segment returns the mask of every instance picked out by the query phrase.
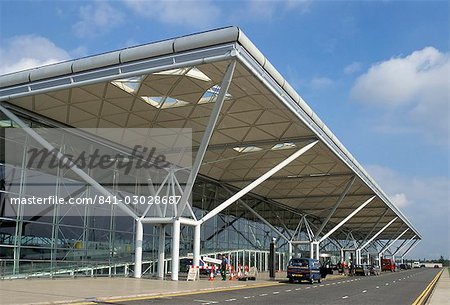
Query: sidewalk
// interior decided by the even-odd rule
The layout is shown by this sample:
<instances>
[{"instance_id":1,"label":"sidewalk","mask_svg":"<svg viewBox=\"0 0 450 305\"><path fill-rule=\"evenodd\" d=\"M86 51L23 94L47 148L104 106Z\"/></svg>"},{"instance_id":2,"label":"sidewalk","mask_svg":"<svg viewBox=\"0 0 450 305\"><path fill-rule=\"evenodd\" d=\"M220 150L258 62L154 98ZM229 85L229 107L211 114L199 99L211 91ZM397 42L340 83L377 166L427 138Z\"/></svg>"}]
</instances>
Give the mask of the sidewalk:
<instances>
[{"instance_id":1,"label":"sidewalk","mask_svg":"<svg viewBox=\"0 0 450 305\"><path fill-rule=\"evenodd\" d=\"M446 267L437 283L435 288L430 298L427 303L427 304L434 305L439 305L450 304L450 280L449 269L450 268Z\"/></svg>"},{"instance_id":2,"label":"sidewalk","mask_svg":"<svg viewBox=\"0 0 450 305\"><path fill-rule=\"evenodd\" d=\"M0 281L0 304L60 304L77 302L102 301L127 297L154 296L172 294L191 293L215 290L237 289L275 285L280 285L279 280L284 280L285 273L277 273L277 281L270 281L267 274L264 273L259 276L257 281L223 281L219 280L211 281L204 279L195 282L179 281L178 282L167 280L163 281L150 279L118 278L85 278L63 279L28 279L8 280Z\"/></svg>"}]
</instances>

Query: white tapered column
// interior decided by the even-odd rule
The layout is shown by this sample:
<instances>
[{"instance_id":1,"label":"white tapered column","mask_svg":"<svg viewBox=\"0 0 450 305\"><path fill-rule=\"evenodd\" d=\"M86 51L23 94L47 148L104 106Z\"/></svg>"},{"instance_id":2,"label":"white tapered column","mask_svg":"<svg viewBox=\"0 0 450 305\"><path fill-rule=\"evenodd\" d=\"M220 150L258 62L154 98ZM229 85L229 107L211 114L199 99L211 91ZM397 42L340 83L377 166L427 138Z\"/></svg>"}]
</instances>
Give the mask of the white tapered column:
<instances>
[{"instance_id":1,"label":"white tapered column","mask_svg":"<svg viewBox=\"0 0 450 305\"><path fill-rule=\"evenodd\" d=\"M194 227L194 232L193 251L193 265L195 266L199 266L200 262L200 250L201 230L201 225L199 224Z\"/></svg>"},{"instance_id":2,"label":"white tapered column","mask_svg":"<svg viewBox=\"0 0 450 305\"><path fill-rule=\"evenodd\" d=\"M159 238L158 257L158 278L163 279L164 279L164 273L165 267L164 269L165 259L165 225L160 225L159 230Z\"/></svg>"},{"instance_id":3,"label":"white tapered column","mask_svg":"<svg viewBox=\"0 0 450 305\"><path fill-rule=\"evenodd\" d=\"M136 223L136 227L135 246L135 260L134 277L137 278L141 278L142 274L142 256L143 236L143 223L138 220Z\"/></svg>"},{"instance_id":4,"label":"white tapered column","mask_svg":"<svg viewBox=\"0 0 450 305\"><path fill-rule=\"evenodd\" d=\"M180 238L180 221L179 219L175 219L173 223L172 238L172 272L171 279L174 281L178 281L179 265L179 260Z\"/></svg>"}]
</instances>

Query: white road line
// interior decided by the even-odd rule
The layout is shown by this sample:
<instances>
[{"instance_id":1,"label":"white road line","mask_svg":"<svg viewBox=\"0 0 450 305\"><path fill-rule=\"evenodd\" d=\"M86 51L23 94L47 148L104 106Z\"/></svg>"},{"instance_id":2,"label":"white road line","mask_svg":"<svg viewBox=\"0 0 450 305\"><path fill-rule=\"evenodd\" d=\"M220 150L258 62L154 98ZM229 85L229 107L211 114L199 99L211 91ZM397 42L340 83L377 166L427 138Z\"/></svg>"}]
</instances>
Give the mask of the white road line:
<instances>
[{"instance_id":1,"label":"white road line","mask_svg":"<svg viewBox=\"0 0 450 305\"><path fill-rule=\"evenodd\" d=\"M347 299L349 297L347 296L343 296L342 299Z\"/></svg>"},{"instance_id":2,"label":"white road line","mask_svg":"<svg viewBox=\"0 0 450 305\"><path fill-rule=\"evenodd\" d=\"M297 288L294 290L298 291L302 289L301 288ZM311 288L309 287L305 288L307 289Z\"/></svg>"},{"instance_id":3,"label":"white road line","mask_svg":"<svg viewBox=\"0 0 450 305\"><path fill-rule=\"evenodd\" d=\"M321 284L320 287L323 287L325 285Z\"/></svg>"},{"instance_id":4,"label":"white road line","mask_svg":"<svg viewBox=\"0 0 450 305\"><path fill-rule=\"evenodd\" d=\"M250 298L250 296L245 296L244 299L246 299Z\"/></svg>"},{"instance_id":5,"label":"white road line","mask_svg":"<svg viewBox=\"0 0 450 305\"><path fill-rule=\"evenodd\" d=\"M267 296L269 294L261 294L258 296Z\"/></svg>"},{"instance_id":6,"label":"white road line","mask_svg":"<svg viewBox=\"0 0 450 305\"><path fill-rule=\"evenodd\" d=\"M287 290L284 291L286 292L291 292L293 290L289 289Z\"/></svg>"},{"instance_id":7,"label":"white road line","mask_svg":"<svg viewBox=\"0 0 450 305\"><path fill-rule=\"evenodd\" d=\"M328 286L331 284L328 283L324 285Z\"/></svg>"},{"instance_id":8,"label":"white road line","mask_svg":"<svg viewBox=\"0 0 450 305\"><path fill-rule=\"evenodd\" d=\"M192 300L195 302L199 302L209 304L215 304L219 303L217 301L203 300Z\"/></svg>"},{"instance_id":9,"label":"white road line","mask_svg":"<svg viewBox=\"0 0 450 305\"><path fill-rule=\"evenodd\" d=\"M366 293L367 291L368 290L363 290L362 293Z\"/></svg>"},{"instance_id":10,"label":"white road line","mask_svg":"<svg viewBox=\"0 0 450 305\"><path fill-rule=\"evenodd\" d=\"M307 287L304 289L310 289L312 287ZM300 290L298 287L296 290Z\"/></svg>"},{"instance_id":11,"label":"white road line","mask_svg":"<svg viewBox=\"0 0 450 305\"><path fill-rule=\"evenodd\" d=\"M381 287L377 286L376 285L376 289L379 289Z\"/></svg>"},{"instance_id":12,"label":"white road line","mask_svg":"<svg viewBox=\"0 0 450 305\"><path fill-rule=\"evenodd\" d=\"M337 283L333 282L332 285L335 285Z\"/></svg>"},{"instance_id":13,"label":"white road line","mask_svg":"<svg viewBox=\"0 0 450 305\"><path fill-rule=\"evenodd\" d=\"M226 302L236 301L238 299L231 298L233 299L228 299L224 301Z\"/></svg>"},{"instance_id":14,"label":"white road line","mask_svg":"<svg viewBox=\"0 0 450 305\"><path fill-rule=\"evenodd\" d=\"M388 283L384 284L387 286L390 284Z\"/></svg>"},{"instance_id":15,"label":"white road line","mask_svg":"<svg viewBox=\"0 0 450 305\"><path fill-rule=\"evenodd\" d=\"M281 292L275 291L277 292L273 292L273 294L279 294Z\"/></svg>"}]
</instances>

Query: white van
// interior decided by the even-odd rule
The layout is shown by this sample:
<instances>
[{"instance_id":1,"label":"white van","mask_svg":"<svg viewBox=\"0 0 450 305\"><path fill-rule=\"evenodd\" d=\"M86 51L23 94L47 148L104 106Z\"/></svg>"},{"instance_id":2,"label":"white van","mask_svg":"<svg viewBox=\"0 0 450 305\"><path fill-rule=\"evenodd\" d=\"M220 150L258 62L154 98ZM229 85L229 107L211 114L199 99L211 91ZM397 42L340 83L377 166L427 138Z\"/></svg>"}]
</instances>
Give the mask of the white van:
<instances>
[{"instance_id":1,"label":"white van","mask_svg":"<svg viewBox=\"0 0 450 305\"><path fill-rule=\"evenodd\" d=\"M413 262L413 268L420 268L420 262Z\"/></svg>"}]
</instances>

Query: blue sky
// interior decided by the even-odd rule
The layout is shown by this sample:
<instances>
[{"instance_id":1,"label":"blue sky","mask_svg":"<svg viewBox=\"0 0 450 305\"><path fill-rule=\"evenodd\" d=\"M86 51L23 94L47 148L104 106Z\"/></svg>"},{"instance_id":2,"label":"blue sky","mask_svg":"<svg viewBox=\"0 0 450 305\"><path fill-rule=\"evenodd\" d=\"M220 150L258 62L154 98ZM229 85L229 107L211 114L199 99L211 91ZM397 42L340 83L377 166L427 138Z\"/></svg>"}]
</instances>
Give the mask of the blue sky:
<instances>
[{"instance_id":1,"label":"blue sky","mask_svg":"<svg viewBox=\"0 0 450 305\"><path fill-rule=\"evenodd\" d=\"M410 253L416 257L450 257L449 217L450 193L450 102L449 3L445 1L259 1L131 1L4 1L0 1L0 74L34 66L108 51L228 25L238 25L309 104L423 234L425 240Z\"/></svg>"}]
</instances>

